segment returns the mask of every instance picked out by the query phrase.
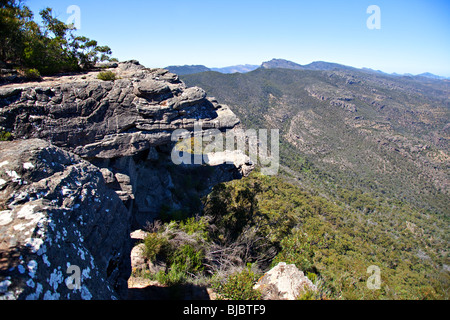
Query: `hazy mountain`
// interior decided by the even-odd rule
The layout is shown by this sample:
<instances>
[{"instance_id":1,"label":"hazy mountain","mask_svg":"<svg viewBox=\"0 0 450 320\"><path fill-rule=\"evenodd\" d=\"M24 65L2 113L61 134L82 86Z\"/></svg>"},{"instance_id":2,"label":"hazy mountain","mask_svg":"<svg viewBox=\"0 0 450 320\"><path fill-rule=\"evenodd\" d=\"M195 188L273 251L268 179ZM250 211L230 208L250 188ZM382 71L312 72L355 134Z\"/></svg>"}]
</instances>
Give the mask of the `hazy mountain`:
<instances>
[{"instance_id":1,"label":"hazy mountain","mask_svg":"<svg viewBox=\"0 0 450 320\"><path fill-rule=\"evenodd\" d=\"M424 73L420 74L417 75L417 76L429 78L434 79L448 79L448 78L440 76L427 72Z\"/></svg>"},{"instance_id":2,"label":"hazy mountain","mask_svg":"<svg viewBox=\"0 0 450 320\"><path fill-rule=\"evenodd\" d=\"M351 70L355 70L356 68L351 67L340 64L327 62L321 61L316 61L306 65L302 66L307 70L321 70L325 71L339 69Z\"/></svg>"},{"instance_id":3,"label":"hazy mountain","mask_svg":"<svg viewBox=\"0 0 450 320\"><path fill-rule=\"evenodd\" d=\"M193 65L173 66L164 67L171 72L179 75L183 75L192 74L210 71L214 71L226 74L233 73L244 73L252 71L260 67L259 65L243 64L245 65L239 65L217 68L209 68L203 65Z\"/></svg>"},{"instance_id":4,"label":"hazy mountain","mask_svg":"<svg viewBox=\"0 0 450 320\"><path fill-rule=\"evenodd\" d=\"M265 69L269 69L280 68L284 69L301 70L305 70L305 67L301 65L288 60L282 59L273 59L269 61L267 61L262 63L261 67Z\"/></svg>"},{"instance_id":5,"label":"hazy mountain","mask_svg":"<svg viewBox=\"0 0 450 320\"><path fill-rule=\"evenodd\" d=\"M321 61L316 61L306 65L301 65L297 63L287 60L283 59L272 59L272 60L261 63L261 68L268 69L274 69L279 68L283 69L300 70L318 70L322 71L341 70L352 70L357 71L357 70L376 73L386 75L402 76L413 77L423 77L433 79L450 79L445 77L437 75L427 72L421 74L415 75L408 73L402 74L394 73L390 74L380 70L376 70L369 68L365 67L361 68L361 69L336 63L327 62Z\"/></svg>"},{"instance_id":6,"label":"hazy mountain","mask_svg":"<svg viewBox=\"0 0 450 320\"><path fill-rule=\"evenodd\" d=\"M198 73L207 71L211 71L212 70L203 65L183 65L181 66L169 66L164 68L175 74L182 75Z\"/></svg>"},{"instance_id":7,"label":"hazy mountain","mask_svg":"<svg viewBox=\"0 0 450 320\"><path fill-rule=\"evenodd\" d=\"M227 74L232 73L244 73L252 71L260 67L259 65L243 64L245 65L239 65L226 67L218 68L209 68L213 71L217 71L218 72Z\"/></svg>"},{"instance_id":8,"label":"hazy mountain","mask_svg":"<svg viewBox=\"0 0 450 320\"><path fill-rule=\"evenodd\" d=\"M316 61L306 65L301 65L291 61L283 59L273 59L262 63L261 67L267 69L271 69L278 68L296 70L319 70L326 71L339 69L344 70L356 70L356 68L351 67L340 64L321 61Z\"/></svg>"},{"instance_id":9,"label":"hazy mountain","mask_svg":"<svg viewBox=\"0 0 450 320\"><path fill-rule=\"evenodd\" d=\"M321 61L315 61L307 65L303 65L284 59L272 59L272 60L264 62L259 66L259 65L244 64L232 66L216 68L210 68L203 65L189 65L169 66L164 68L179 75L184 75L193 74L210 71L213 71L225 74L238 73L245 73L253 71L259 68L268 69L278 69L305 70L317 70L321 71L342 70L357 71L357 70L376 73L383 75L389 75L389 73L364 67L360 69L336 63ZM428 72L415 75L409 73L403 74L394 73L390 74L394 76L415 77L422 77L432 79L448 79L448 78L440 76Z\"/></svg>"}]
</instances>

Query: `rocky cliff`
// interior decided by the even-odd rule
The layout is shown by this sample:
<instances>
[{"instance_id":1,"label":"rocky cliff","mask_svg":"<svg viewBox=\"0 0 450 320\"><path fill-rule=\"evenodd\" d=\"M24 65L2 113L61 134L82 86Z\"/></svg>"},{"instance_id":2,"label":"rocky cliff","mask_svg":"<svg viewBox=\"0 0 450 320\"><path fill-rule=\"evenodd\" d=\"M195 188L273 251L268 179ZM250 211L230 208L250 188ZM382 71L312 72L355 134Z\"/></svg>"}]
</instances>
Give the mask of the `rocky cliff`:
<instances>
[{"instance_id":1,"label":"rocky cliff","mask_svg":"<svg viewBox=\"0 0 450 320\"><path fill-rule=\"evenodd\" d=\"M98 71L81 74L46 78L37 83L7 85L0 87L0 129L11 132L16 141L0 143L0 255L0 296L4 298L27 299L101 299L122 298L126 296L126 280L130 273L130 230L143 226L164 211L168 215L175 213L189 214L200 208L199 198L220 182L242 177L253 168L247 162L220 164L214 167L202 165L176 165L171 162L170 153L176 141L171 141L172 132L177 129L194 130L195 122L202 120L202 130L217 129L222 131L237 127L240 121L227 106L221 105L198 87L188 88L177 76L163 69L148 69L134 61L119 63L113 70L119 78L114 81L97 80Z\"/></svg>"},{"instance_id":2,"label":"rocky cliff","mask_svg":"<svg viewBox=\"0 0 450 320\"><path fill-rule=\"evenodd\" d=\"M129 235L129 213L113 190L108 188L99 169L77 156L39 139L32 139L7 142L0 142L1 189L0 198L0 284L0 294L4 294L3 298L18 299L106 299L117 298L127 293L127 275L130 271L128 251L130 250ZM75 266L79 274L79 287L75 290L69 289L71 266Z\"/></svg>"}]
</instances>

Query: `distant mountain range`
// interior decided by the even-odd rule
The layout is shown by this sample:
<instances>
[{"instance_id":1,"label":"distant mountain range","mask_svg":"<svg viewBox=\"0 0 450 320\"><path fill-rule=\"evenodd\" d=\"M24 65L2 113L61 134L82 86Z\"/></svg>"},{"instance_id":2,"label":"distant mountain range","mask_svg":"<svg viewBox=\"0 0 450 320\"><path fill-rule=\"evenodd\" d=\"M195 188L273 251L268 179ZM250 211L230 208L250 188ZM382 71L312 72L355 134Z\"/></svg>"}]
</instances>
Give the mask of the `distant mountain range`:
<instances>
[{"instance_id":1,"label":"distant mountain range","mask_svg":"<svg viewBox=\"0 0 450 320\"><path fill-rule=\"evenodd\" d=\"M284 193L279 185L266 188L271 191L255 198L266 206L262 215L282 217L274 224L286 225L289 210L302 211L301 227L310 226L312 231L304 231L307 237L293 241L288 255L299 255L318 270L321 277L332 267L342 266L332 277L334 284L340 276L353 289L359 281L357 277L341 276L349 270L366 270L368 264L373 263L383 268L383 286L393 279L398 283L389 282L389 289L404 285L403 293L428 288L430 279L438 275L448 284L448 264L450 201L450 91L449 80L436 80L437 76L428 73L417 75L395 75L369 69L361 69L320 61L303 66L280 58L263 63L261 67L251 72L228 74L208 72L179 76L187 86L198 86L230 108L239 118L244 129L257 131L262 128L279 130L279 147L280 171L277 178L296 183L304 190L311 190L312 198L323 197L350 211L339 219L333 217L333 208L320 206L319 210L304 206L305 202L297 200L299 192L294 190ZM331 236L332 229L342 232L342 236L334 237L330 243L342 245L336 249L325 243ZM251 190L260 190L265 183L249 185ZM321 222L312 226L312 216L320 216ZM335 220L337 225L325 230L325 224ZM285 199L270 197L285 194ZM418 284L419 277L423 277L423 286ZM355 257L361 257L362 263L356 262ZM362 246L365 241L371 244Z\"/></svg>"},{"instance_id":2,"label":"distant mountain range","mask_svg":"<svg viewBox=\"0 0 450 320\"><path fill-rule=\"evenodd\" d=\"M351 67L340 64L320 61L313 62L307 65L301 65L294 62L282 59L272 59L271 61L263 62L261 66L262 68L269 69L280 68L284 69L299 70L319 70L326 71L338 69L351 70L356 70L356 68Z\"/></svg>"},{"instance_id":3,"label":"distant mountain range","mask_svg":"<svg viewBox=\"0 0 450 320\"><path fill-rule=\"evenodd\" d=\"M212 70L206 67L207 66L200 65L185 65L181 66L169 66L164 68L166 69L173 73L180 75L194 74L208 71Z\"/></svg>"},{"instance_id":4,"label":"distant mountain range","mask_svg":"<svg viewBox=\"0 0 450 320\"><path fill-rule=\"evenodd\" d=\"M210 68L203 65L193 65L171 66L165 67L168 71L181 75L186 75L204 72L213 71L225 74L238 73L245 73L253 71L259 68L268 69L275 69L277 68L295 70L318 70L322 71L341 70L345 70L349 71L354 70L359 70L384 74L389 74L379 70L375 70L368 68L364 68L360 69L353 67L335 63L320 61L316 61L306 65L302 65L285 59L272 59L272 60L264 62L260 65L245 64L219 68ZM400 74L394 73L390 74L396 76L419 77L423 77L431 79L450 79L427 72L418 75L406 74Z\"/></svg>"},{"instance_id":5,"label":"distant mountain range","mask_svg":"<svg viewBox=\"0 0 450 320\"><path fill-rule=\"evenodd\" d=\"M254 65L246 64L244 65L239 65L226 67L220 68L211 68L211 71L216 71L222 73L228 74L233 73L244 73L252 71L260 67L259 65Z\"/></svg>"},{"instance_id":6,"label":"distant mountain range","mask_svg":"<svg viewBox=\"0 0 450 320\"><path fill-rule=\"evenodd\" d=\"M214 71L226 74L237 73L244 73L252 71L260 67L259 65L254 65L247 64L243 65L239 65L220 68L209 68L203 65L193 65L173 66L164 67L171 72L179 75L183 75L192 74L209 71Z\"/></svg>"},{"instance_id":7,"label":"distant mountain range","mask_svg":"<svg viewBox=\"0 0 450 320\"><path fill-rule=\"evenodd\" d=\"M248 73L223 74L216 72L204 72L180 77L189 86L198 86L230 107L239 117L243 125L248 128L279 128L285 149L280 157L290 169L295 170L299 162L292 154L303 156L329 174L334 174L339 181L337 185L343 186L353 176L350 186L358 185L358 191L370 185L365 191L370 192L378 188L384 192L421 206L440 207L435 211L444 212L448 207L448 195L444 196L442 192L449 189L448 174L450 143L450 104L448 80L435 80L433 75L404 76L392 75L372 70L360 69L324 62L315 62L304 66L285 60L276 59L263 63L261 68Z\"/></svg>"}]
</instances>

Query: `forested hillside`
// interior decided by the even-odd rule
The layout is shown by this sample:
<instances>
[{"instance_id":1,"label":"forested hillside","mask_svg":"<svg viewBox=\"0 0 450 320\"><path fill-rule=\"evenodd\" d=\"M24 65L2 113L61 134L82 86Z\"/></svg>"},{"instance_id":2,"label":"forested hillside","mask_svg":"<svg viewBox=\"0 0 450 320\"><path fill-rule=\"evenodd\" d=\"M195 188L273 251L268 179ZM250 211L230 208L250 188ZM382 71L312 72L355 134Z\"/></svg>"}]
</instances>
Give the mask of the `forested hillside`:
<instances>
[{"instance_id":1,"label":"forested hillside","mask_svg":"<svg viewBox=\"0 0 450 320\"><path fill-rule=\"evenodd\" d=\"M312 178L317 180L319 174L318 184L324 184L334 193L341 187L376 193L382 197L386 196L412 204L426 211L442 215L448 212L449 180L449 144L450 94L447 80L386 76L364 71L319 71L276 69L259 69L250 73L227 75L211 72L182 76L187 85L199 85L211 95L232 106L245 126L249 128L277 128L281 130L281 163L304 177L312 170L317 170Z\"/></svg>"},{"instance_id":2,"label":"forested hillside","mask_svg":"<svg viewBox=\"0 0 450 320\"><path fill-rule=\"evenodd\" d=\"M300 268L318 271L327 283L340 288L331 290L345 297L359 298L378 297L401 298L400 291L410 297L423 297L417 290L427 290L419 282L431 284L439 274L433 290L448 290L449 163L450 101L449 81L429 79L422 77L389 76L369 71L343 69L339 70L296 70L262 68L249 73L228 75L210 72L182 76L187 85L199 85L211 95L229 105L247 128L280 128L280 159L282 168L278 178L261 180L260 203L280 218L279 224L288 225L293 212L305 209L304 205L295 200L299 192L297 188L302 188L309 198L317 200L315 210L308 209L310 222L304 217L282 232L284 238L281 250L274 261L293 260ZM369 294L362 289L362 275L369 264L383 264L385 288L391 289ZM390 291L394 286L398 289L397 293ZM305 251L310 255L303 260ZM354 283L348 287L342 283Z\"/></svg>"},{"instance_id":3,"label":"forested hillside","mask_svg":"<svg viewBox=\"0 0 450 320\"><path fill-rule=\"evenodd\" d=\"M176 291L180 284L191 283L202 286L214 286L221 297L233 299L257 299L259 294L252 289L256 280L269 268L280 262L296 265L318 287L318 291L310 295L302 295L300 299L448 299L449 272L441 267L446 263L446 235L439 232L443 222L429 215L425 222L421 213L404 204L386 201L374 204L371 198L361 194L348 192L352 200L345 198L333 201L304 189L282 177L270 177L254 171L250 177L217 185L203 201L204 209L202 216L175 221L167 215L165 224L154 224L149 227L150 232L144 241L145 255L155 265L166 265L169 271L148 272L142 276L159 281ZM371 267L380 268L381 286L376 290L368 288ZM428 223L434 225L432 232L423 229ZM358 208L373 206L370 212Z\"/></svg>"}]
</instances>

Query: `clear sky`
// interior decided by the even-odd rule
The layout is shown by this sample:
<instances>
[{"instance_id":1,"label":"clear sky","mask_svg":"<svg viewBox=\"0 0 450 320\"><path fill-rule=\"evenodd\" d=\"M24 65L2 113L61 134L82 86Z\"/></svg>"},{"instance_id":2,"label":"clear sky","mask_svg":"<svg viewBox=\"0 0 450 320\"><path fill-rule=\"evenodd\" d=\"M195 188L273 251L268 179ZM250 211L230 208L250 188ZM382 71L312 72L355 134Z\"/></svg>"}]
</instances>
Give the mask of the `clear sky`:
<instances>
[{"instance_id":1,"label":"clear sky","mask_svg":"<svg viewBox=\"0 0 450 320\"><path fill-rule=\"evenodd\" d=\"M299 0L194 0L184 1L124 0L120 1L86 0L24 0L36 15L42 8L51 7L58 18L65 22L70 16L66 9L71 5L77 5L80 9L81 28L78 33L96 40L102 45L110 45L114 56L121 60L136 59L148 67L164 67L169 65L200 64L210 67L221 67L239 64L259 64L273 58L281 58L304 64L319 60L339 63L356 67L366 67L389 72L417 74L427 72L450 77L450 0L324 0L307 1ZM365 23L371 15L366 12L369 5L377 5L380 9L380 29L369 29Z\"/></svg>"}]
</instances>

